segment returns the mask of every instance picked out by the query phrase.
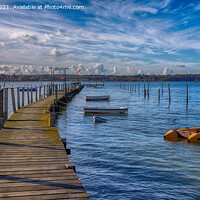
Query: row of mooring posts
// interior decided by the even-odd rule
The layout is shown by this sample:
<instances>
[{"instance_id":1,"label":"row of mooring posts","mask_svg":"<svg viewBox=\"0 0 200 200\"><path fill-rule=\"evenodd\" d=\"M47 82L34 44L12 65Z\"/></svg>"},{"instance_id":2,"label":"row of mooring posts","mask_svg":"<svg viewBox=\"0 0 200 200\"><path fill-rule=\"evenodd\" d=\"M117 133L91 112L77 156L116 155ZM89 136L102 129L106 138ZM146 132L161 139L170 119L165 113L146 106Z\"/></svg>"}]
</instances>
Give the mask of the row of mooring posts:
<instances>
[{"instance_id":1,"label":"row of mooring posts","mask_svg":"<svg viewBox=\"0 0 200 200\"><path fill-rule=\"evenodd\" d=\"M141 84L133 84L129 83L131 84L120 83L119 86L121 89L126 90L135 91L136 94L137 90L140 95L140 88ZM144 99L149 99L150 93L150 87L148 82L146 89L146 85L145 83L143 87ZM161 88L158 88L158 101L160 104L161 95L162 97L164 92L163 87L163 83L161 83ZM168 100L170 106L171 100L170 85L171 84L167 83L168 93ZM186 106L188 106L188 84L186 84ZM138 87L138 91L137 89Z\"/></svg>"},{"instance_id":2,"label":"row of mooring posts","mask_svg":"<svg viewBox=\"0 0 200 200\"><path fill-rule=\"evenodd\" d=\"M8 118L9 108L9 101L12 105L12 110L14 114L18 109L25 107L24 106L50 96L51 94L55 94L57 100L58 96L58 92L61 91L65 94L69 92L70 90L70 84L49 84L45 85L36 87L28 87L6 88L0 89L0 126L1 126L5 123ZM10 94L9 96L9 92L10 90ZM24 101L26 100L27 102Z\"/></svg>"},{"instance_id":3,"label":"row of mooring posts","mask_svg":"<svg viewBox=\"0 0 200 200\"><path fill-rule=\"evenodd\" d=\"M77 94L84 88L84 85L80 84L75 86L74 86L67 89L65 93L65 95L58 99L58 98L57 94L53 104L51 106L49 112L50 110L50 126L53 127L55 126L56 118L58 114L62 109L66 107L67 103Z\"/></svg>"}]
</instances>

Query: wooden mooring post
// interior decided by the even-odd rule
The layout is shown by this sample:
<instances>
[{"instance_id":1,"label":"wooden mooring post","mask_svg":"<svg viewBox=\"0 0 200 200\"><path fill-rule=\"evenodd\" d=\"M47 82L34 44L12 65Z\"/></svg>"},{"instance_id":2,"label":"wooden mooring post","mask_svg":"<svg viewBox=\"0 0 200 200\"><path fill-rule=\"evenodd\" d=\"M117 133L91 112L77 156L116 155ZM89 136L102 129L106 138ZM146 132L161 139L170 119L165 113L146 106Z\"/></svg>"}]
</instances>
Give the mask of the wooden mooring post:
<instances>
[{"instance_id":1,"label":"wooden mooring post","mask_svg":"<svg viewBox=\"0 0 200 200\"><path fill-rule=\"evenodd\" d=\"M186 106L188 106L188 84L186 84Z\"/></svg>"},{"instance_id":2,"label":"wooden mooring post","mask_svg":"<svg viewBox=\"0 0 200 200\"><path fill-rule=\"evenodd\" d=\"M22 89L22 108L24 105L24 86Z\"/></svg>"},{"instance_id":3,"label":"wooden mooring post","mask_svg":"<svg viewBox=\"0 0 200 200\"><path fill-rule=\"evenodd\" d=\"M170 86L167 82L168 88L168 95L169 105L171 101L170 90Z\"/></svg>"},{"instance_id":4,"label":"wooden mooring post","mask_svg":"<svg viewBox=\"0 0 200 200\"><path fill-rule=\"evenodd\" d=\"M158 90L158 103L160 103L160 87Z\"/></svg>"},{"instance_id":5,"label":"wooden mooring post","mask_svg":"<svg viewBox=\"0 0 200 200\"><path fill-rule=\"evenodd\" d=\"M55 85L55 89L56 101L58 100L58 85Z\"/></svg>"},{"instance_id":6,"label":"wooden mooring post","mask_svg":"<svg viewBox=\"0 0 200 200\"><path fill-rule=\"evenodd\" d=\"M0 118L4 118L3 108L4 106L4 90L2 90L4 89L0 90Z\"/></svg>"},{"instance_id":7,"label":"wooden mooring post","mask_svg":"<svg viewBox=\"0 0 200 200\"><path fill-rule=\"evenodd\" d=\"M31 86L31 103L33 103L33 88Z\"/></svg>"},{"instance_id":8,"label":"wooden mooring post","mask_svg":"<svg viewBox=\"0 0 200 200\"><path fill-rule=\"evenodd\" d=\"M39 101L41 98L41 85L39 88Z\"/></svg>"},{"instance_id":9,"label":"wooden mooring post","mask_svg":"<svg viewBox=\"0 0 200 200\"><path fill-rule=\"evenodd\" d=\"M18 86L17 91L17 97L18 109L20 109L20 88Z\"/></svg>"},{"instance_id":10,"label":"wooden mooring post","mask_svg":"<svg viewBox=\"0 0 200 200\"><path fill-rule=\"evenodd\" d=\"M8 118L8 88L5 88L4 91L4 96L5 94L4 99L4 120L7 120Z\"/></svg>"},{"instance_id":11,"label":"wooden mooring post","mask_svg":"<svg viewBox=\"0 0 200 200\"><path fill-rule=\"evenodd\" d=\"M31 104L30 103L29 90L29 89L28 87L27 90L27 104Z\"/></svg>"},{"instance_id":12,"label":"wooden mooring post","mask_svg":"<svg viewBox=\"0 0 200 200\"><path fill-rule=\"evenodd\" d=\"M43 98L45 98L45 94L46 90L45 92L46 88L45 90L46 86L44 84L44 92L43 90L44 94L43 92Z\"/></svg>"},{"instance_id":13,"label":"wooden mooring post","mask_svg":"<svg viewBox=\"0 0 200 200\"><path fill-rule=\"evenodd\" d=\"M14 92L14 88L11 88L11 93L12 103L13 111L15 114L16 110L15 97Z\"/></svg>"},{"instance_id":14,"label":"wooden mooring post","mask_svg":"<svg viewBox=\"0 0 200 200\"><path fill-rule=\"evenodd\" d=\"M149 100L149 84L148 82L147 91L147 96Z\"/></svg>"}]
</instances>

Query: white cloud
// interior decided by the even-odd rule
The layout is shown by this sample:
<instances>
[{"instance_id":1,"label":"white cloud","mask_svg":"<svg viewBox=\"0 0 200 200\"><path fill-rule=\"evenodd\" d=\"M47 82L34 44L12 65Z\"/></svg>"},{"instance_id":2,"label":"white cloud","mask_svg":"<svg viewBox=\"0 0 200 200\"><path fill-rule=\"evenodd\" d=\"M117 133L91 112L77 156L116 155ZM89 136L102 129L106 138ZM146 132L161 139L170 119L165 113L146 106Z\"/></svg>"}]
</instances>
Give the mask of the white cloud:
<instances>
[{"instance_id":1,"label":"white cloud","mask_svg":"<svg viewBox=\"0 0 200 200\"><path fill-rule=\"evenodd\" d=\"M137 73L138 74L142 75L143 73L143 72L140 68Z\"/></svg>"},{"instance_id":2,"label":"white cloud","mask_svg":"<svg viewBox=\"0 0 200 200\"><path fill-rule=\"evenodd\" d=\"M10 33L10 39L17 39L21 41L27 42L31 42L39 40L38 39L36 35L34 35L28 34L24 32L13 32L15 33Z\"/></svg>"},{"instance_id":3,"label":"white cloud","mask_svg":"<svg viewBox=\"0 0 200 200\"><path fill-rule=\"evenodd\" d=\"M118 73L118 69L115 65L113 68L113 72L111 73L116 74Z\"/></svg>"},{"instance_id":4,"label":"white cloud","mask_svg":"<svg viewBox=\"0 0 200 200\"><path fill-rule=\"evenodd\" d=\"M53 49L49 51L49 55L51 56L58 57L65 55L66 55L66 53L62 53L55 48L53 48Z\"/></svg>"},{"instance_id":5,"label":"white cloud","mask_svg":"<svg viewBox=\"0 0 200 200\"><path fill-rule=\"evenodd\" d=\"M91 71L92 73L97 74L104 74L105 72L105 70L103 64L96 64L92 66Z\"/></svg>"},{"instance_id":6,"label":"white cloud","mask_svg":"<svg viewBox=\"0 0 200 200\"><path fill-rule=\"evenodd\" d=\"M163 75L168 75L173 74L173 70L169 68L165 67L167 68L164 68Z\"/></svg>"}]
</instances>

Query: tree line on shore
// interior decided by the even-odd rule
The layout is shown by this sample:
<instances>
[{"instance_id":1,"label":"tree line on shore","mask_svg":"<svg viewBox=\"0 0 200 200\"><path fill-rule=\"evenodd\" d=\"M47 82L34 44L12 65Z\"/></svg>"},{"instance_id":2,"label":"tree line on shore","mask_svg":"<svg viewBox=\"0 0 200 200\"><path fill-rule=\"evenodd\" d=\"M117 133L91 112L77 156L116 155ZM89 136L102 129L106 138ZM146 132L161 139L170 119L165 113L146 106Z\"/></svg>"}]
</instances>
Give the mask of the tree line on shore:
<instances>
[{"instance_id":1,"label":"tree line on shore","mask_svg":"<svg viewBox=\"0 0 200 200\"><path fill-rule=\"evenodd\" d=\"M66 77L63 75L53 75L55 76L47 75L8 75L0 74L0 80L1 82L6 81L53 81L62 81L64 80L72 82L72 81L91 82L131 82L135 81L139 82L143 82L164 81L200 81L200 74L187 74L167 75L136 75L128 76L122 75L118 76L114 75L66 75Z\"/></svg>"}]
</instances>

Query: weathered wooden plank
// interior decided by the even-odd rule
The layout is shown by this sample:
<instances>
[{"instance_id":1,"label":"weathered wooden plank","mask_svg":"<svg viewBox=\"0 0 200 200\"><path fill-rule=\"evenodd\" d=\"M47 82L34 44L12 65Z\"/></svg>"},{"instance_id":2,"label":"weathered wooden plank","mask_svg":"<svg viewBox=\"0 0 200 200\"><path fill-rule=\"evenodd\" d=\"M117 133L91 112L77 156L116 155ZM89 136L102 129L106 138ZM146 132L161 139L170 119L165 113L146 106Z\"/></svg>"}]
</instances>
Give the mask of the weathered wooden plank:
<instances>
[{"instance_id":1,"label":"weathered wooden plank","mask_svg":"<svg viewBox=\"0 0 200 200\"><path fill-rule=\"evenodd\" d=\"M70 195L71 189L67 190L68 189L58 189L56 190L48 190L32 191L24 191L23 193L21 192L16 192L4 193L0 193L0 197L2 198L3 196L3 198L10 197L16 197L31 196L36 195L57 194L65 194L65 196L69 198L73 197L77 195L80 196L80 192L76 193L75 192L74 196L72 192ZM82 188L81 190L82 194L86 197L87 196L85 192ZM69 193L68 195L66 194ZM85 194L83 194L84 192Z\"/></svg>"},{"instance_id":2,"label":"weathered wooden plank","mask_svg":"<svg viewBox=\"0 0 200 200\"><path fill-rule=\"evenodd\" d=\"M9 176L13 177L26 178L42 178L49 177L47 178L52 177L61 177L59 176L65 177L63 178L67 180L68 179L76 178L76 174L71 172L72 171L68 172L69 173L63 171L59 173L57 172L56 174L55 172L53 173L49 171L46 171L46 173L42 173L28 174L10 174L12 173L2 174L2 172L0 176ZM3 180L3 177L2 178Z\"/></svg>"},{"instance_id":3,"label":"weathered wooden plank","mask_svg":"<svg viewBox=\"0 0 200 200\"><path fill-rule=\"evenodd\" d=\"M32 175L36 175L34 174L38 175L36 174L40 175L45 174L45 175L49 174L53 175L54 174L61 173L66 174L64 173L68 174L75 175L74 171L71 169L57 169L59 170L55 169L51 169L53 170L42 170L26 171L13 171L1 172L1 175L27 175L25 174Z\"/></svg>"},{"instance_id":4,"label":"weathered wooden plank","mask_svg":"<svg viewBox=\"0 0 200 200\"><path fill-rule=\"evenodd\" d=\"M58 183L54 185L53 184L48 186L49 185L35 185L38 183L32 184L8 184L8 187L6 187L0 188L0 193L4 193L19 192L32 191L49 190L55 190L60 188L63 189L73 189L80 188L81 190L81 184L74 184L74 183L69 185L69 187L67 183L63 182L64 183Z\"/></svg>"},{"instance_id":5,"label":"weathered wooden plank","mask_svg":"<svg viewBox=\"0 0 200 200\"><path fill-rule=\"evenodd\" d=\"M80 181L76 178L78 177L71 177L68 179L64 176L46 177L41 177L23 178L17 176L1 175L0 176L0 184L1 188L3 187L7 187L9 186L7 185L13 183L16 183L15 186L22 186L25 184L42 184L55 183L55 186L57 182L58 184L60 180L64 181L69 184L70 182L73 183L73 182L80 183ZM7 184L6 185L5 183L9 183ZM3 184L4 182L4 186L3 185L2 182Z\"/></svg>"},{"instance_id":6,"label":"weathered wooden plank","mask_svg":"<svg viewBox=\"0 0 200 200\"><path fill-rule=\"evenodd\" d=\"M7 197L9 198L4 197L3 199L16 200L59 200L63 199L72 200L79 200L77 199L83 200L87 200L89 199L88 196L87 196L85 191L75 191L73 194L73 191L68 191L67 189L66 193L60 193L62 194L57 193L57 194L39 195L29 196L13 197Z\"/></svg>"}]
</instances>

